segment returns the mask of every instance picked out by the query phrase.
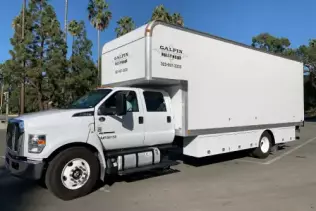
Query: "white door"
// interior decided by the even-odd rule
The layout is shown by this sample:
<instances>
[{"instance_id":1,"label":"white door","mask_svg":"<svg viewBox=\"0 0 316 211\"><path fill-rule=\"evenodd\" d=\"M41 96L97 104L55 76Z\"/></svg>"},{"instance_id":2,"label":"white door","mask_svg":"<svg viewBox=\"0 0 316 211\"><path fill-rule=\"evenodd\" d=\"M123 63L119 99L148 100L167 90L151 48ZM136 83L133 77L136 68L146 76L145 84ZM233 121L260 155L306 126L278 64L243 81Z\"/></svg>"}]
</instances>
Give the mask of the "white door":
<instances>
[{"instance_id":1,"label":"white door","mask_svg":"<svg viewBox=\"0 0 316 211\"><path fill-rule=\"evenodd\" d=\"M145 103L144 108L144 115L145 135L145 139L144 143L148 146L150 145L165 144L170 143L173 141L175 134L173 119L171 108L170 99L167 95L161 92L157 91L143 91L143 95Z\"/></svg>"},{"instance_id":2,"label":"white door","mask_svg":"<svg viewBox=\"0 0 316 211\"><path fill-rule=\"evenodd\" d=\"M135 91L129 90L121 90L113 93L100 107L110 108L114 110L116 105L116 95L120 92L124 92L127 96L128 103L127 107L128 111L126 115L120 116L109 114L104 114L97 112L96 117L96 131L104 146L106 150L115 149L137 147L143 146L144 142L144 126L140 117L142 116L142 106L140 109L139 103L140 101L138 96Z\"/></svg>"}]
</instances>

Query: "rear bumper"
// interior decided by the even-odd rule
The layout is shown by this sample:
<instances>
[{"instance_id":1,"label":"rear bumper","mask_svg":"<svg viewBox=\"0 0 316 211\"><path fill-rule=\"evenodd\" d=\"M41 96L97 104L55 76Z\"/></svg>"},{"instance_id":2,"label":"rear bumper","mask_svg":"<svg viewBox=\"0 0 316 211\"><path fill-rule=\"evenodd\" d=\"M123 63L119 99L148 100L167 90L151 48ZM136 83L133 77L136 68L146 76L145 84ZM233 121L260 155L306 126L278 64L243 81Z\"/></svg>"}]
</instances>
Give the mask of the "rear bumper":
<instances>
[{"instance_id":1,"label":"rear bumper","mask_svg":"<svg viewBox=\"0 0 316 211\"><path fill-rule=\"evenodd\" d=\"M43 169L44 167L44 163L40 161L34 161L25 159L27 158L14 156L7 152L6 154L5 161L5 165L7 169L12 175L23 178L35 180L39 180L42 176Z\"/></svg>"}]
</instances>

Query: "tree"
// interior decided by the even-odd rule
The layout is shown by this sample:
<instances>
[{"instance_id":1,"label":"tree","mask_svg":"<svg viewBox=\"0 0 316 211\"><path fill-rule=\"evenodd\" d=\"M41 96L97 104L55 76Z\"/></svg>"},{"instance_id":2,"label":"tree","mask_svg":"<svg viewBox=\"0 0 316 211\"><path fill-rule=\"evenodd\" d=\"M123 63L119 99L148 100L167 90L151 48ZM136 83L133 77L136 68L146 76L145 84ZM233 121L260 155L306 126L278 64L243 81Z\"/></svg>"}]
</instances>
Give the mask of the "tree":
<instances>
[{"instance_id":1,"label":"tree","mask_svg":"<svg viewBox=\"0 0 316 211\"><path fill-rule=\"evenodd\" d=\"M31 32L32 28L32 19L31 15L29 11L25 10L24 17L23 19L23 14L24 10L22 9L21 13L13 19L12 24L11 24L14 31L14 35L10 40L13 49L8 52L11 54L12 59L5 62L5 67L3 70L3 74L5 83L13 88L15 93L25 94L21 92L24 88L22 89L22 83L24 86L24 79L26 75L26 70L28 69L27 65L27 61L31 58L31 50L27 47L31 45L34 36ZM19 99L11 99L11 101L19 103L15 105L16 112L22 112L18 107L20 103ZM13 95L18 97L18 94ZM18 89L21 89L19 92Z\"/></svg>"},{"instance_id":2,"label":"tree","mask_svg":"<svg viewBox=\"0 0 316 211\"><path fill-rule=\"evenodd\" d=\"M316 39L312 39L314 40L310 40L308 45L304 45L300 46L297 50L300 60L304 63L305 67L305 73L307 73L305 84L305 93L304 91L305 97L305 101L306 103L305 108L308 109L311 107L316 107Z\"/></svg>"},{"instance_id":3,"label":"tree","mask_svg":"<svg viewBox=\"0 0 316 211\"><path fill-rule=\"evenodd\" d=\"M184 22L183 17L179 14L181 13L174 13L171 17L171 23L179 26L184 26Z\"/></svg>"},{"instance_id":4,"label":"tree","mask_svg":"<svg viewBox=\"0 0 316 211\"><path fill-rule=\"evenodd\" d=\"M165 8L163 5L158 5L154 10L152 14L151 20L156 20L161 21L172 24L180 26L184 26L184 22L183 17L179 14L181 13L175 13L171 15L169 13Z\"/></svg>"},{"instance_id":5,"label":"tree","mask_svg":"<svg viewBox=\"0 0 316 211\"><path fill-rule=\"evenodd\" d=\"M281 54L288 50L289 46L291 45L290 41L286 38L283 37L279 38L273 36L268 33L262 33L252 38L252 46L269 52L277 53L281 53Z\"/></svg>"},{"instance_id":6,"label":"tree","mask_svg":"<svg viewBox=\"0 0 316 211\"><path fill-rule=\"evenodd\" d=\"M122 18L118 21L117 22L118 26L116 27L115 31L117 35L117 37L123 36L123 35L128 33L135 29L135 24L131 17L124 17Z\"/></svg>"},{"instance_id":7,"label":"tree","mask_svg":"<svg viewBox=\"0 0 316 211\"><path fill-rule=\"evenodd\" d=\"M112 18L112 14L109 10L108 8L108 4L103 0L89 0L88 8L87 9L89 14L88 16L89 20L93 26L93 27L97 29L98 33L98 57L99 59L100 57L100 31L104 31L108 26ZM98 70L99 80L101 83L101 79L100 64L100 60L98 59Z\"/></svg>"},{"instance_id":8,"label":"tree","mask_svg":"<svg viewBox=\"0 0 316 211\"><path fill-rule=\"evenodd\" d=\"M53 7L47 3L47 0L31 0L29 3L29 7L26 11L25 22L25 39L21 40L20 32L21 28L20 24L21 15L17 16L12 23L15 30L15 34L11 40L11 44L13 45L13 50L10 52L12 57L8 62L7 74L6 75L7 79L10 84L14 84L21 83L26 77L26 93L34 93L27 99L37 103L38 110L43 110L46 103L51 101L58 104L62 98L60 95L62 83L61 82L66 72L67 63L66 62L66 45L64 41L64 37L62 32ZM22 61L25 65L22 69L21 65Z\"/></svg>"},{"instance_id":9,"label":"tree","mask_svg":"<svg viewBox=\"0 0 316 211\"><path fill-rule=\"evenodd\" d=\"M73 20L72 22L71 20L67 28L69 32L73 37L73 42L72 46L74 46L75 37L74 39L74 37L79 35L81 33L82 29L82 24L79 24L77 21Z\"/></svg>"},{"instance_id":10,"label":"tree","mask_svg":"<svg viewBox=\"0 0 316 211\"><path fill-rule=\"evenodd\" d=\"M83 95L88 91L96 87L97 83L97 68L94 63L92 59L92 52L91 50L92 46L92 42L89 40L87 38L85 26L83 21L79 22L75 22L79 25L73 24L77 27L74 27L75 31L74 36L74 41L72 47L72 54L70 58L70 66L71 68L66 78L67 90L71 90L67 94L66 99L68 99L68 103L79 97ZM69 29L73 28L69 26Z\"/></svg>"},{"instance_id":11,"label":"tree","mask_svg":"<svg viewBox=\"0 0 316 211\"><path fill-rule=\"evenodd\" d=\"M153 20L162 21L167 23L171 23L171 17L170 15L163 5L158 5L160 6L155 7L154 11L153 11L151 20Z\"/></svg>"}]
</instances>

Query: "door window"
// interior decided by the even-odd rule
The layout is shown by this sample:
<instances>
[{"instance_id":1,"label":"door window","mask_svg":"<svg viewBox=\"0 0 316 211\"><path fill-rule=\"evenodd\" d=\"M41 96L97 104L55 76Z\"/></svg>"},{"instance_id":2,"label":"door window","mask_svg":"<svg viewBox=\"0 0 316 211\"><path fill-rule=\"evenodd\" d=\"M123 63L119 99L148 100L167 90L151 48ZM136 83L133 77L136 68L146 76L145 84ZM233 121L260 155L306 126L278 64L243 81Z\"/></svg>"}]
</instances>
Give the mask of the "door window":
<instances>
[{"instance_id":1,"label":"door window","mask_svg":"<svg viewBox=\"0 0 316 211\"><path fill-rule=\"evenodd\" d=\"M133 91L118 91L116 92L108 98L102 106L103 107L104 105L106 111L107 110L115 110L116 108L116 98L118 93L122 93L122 92L126 95L127 101L127 112L139 112L138 102L137 100L137 96L135 92Z\"/></svg>"},{"instance_id":2,"label":"door window","mask_svg":"<svg viewBox=\"0 0 316 211\"><path fill-rule=\"evenodd\" d=\"M147 112L165 112L167 111L165 102L163 94L160 92L146 91L143 93L145 100Z\"/></svg>"}]
</instances>

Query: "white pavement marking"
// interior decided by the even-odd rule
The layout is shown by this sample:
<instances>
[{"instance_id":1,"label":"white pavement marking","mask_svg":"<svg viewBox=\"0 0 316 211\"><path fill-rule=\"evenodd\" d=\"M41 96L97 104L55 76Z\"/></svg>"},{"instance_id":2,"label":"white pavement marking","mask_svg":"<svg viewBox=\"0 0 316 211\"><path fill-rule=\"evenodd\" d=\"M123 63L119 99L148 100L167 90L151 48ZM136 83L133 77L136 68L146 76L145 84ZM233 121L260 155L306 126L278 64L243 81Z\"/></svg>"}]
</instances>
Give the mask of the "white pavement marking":
<instances>
[{"instance_id":1,"label":"white pavement marking","mask_svg":"<svg viewBox=\"0 0 316 211\"><path fill-rule=\"evenodd\" d=\"M249 163L260 164L264 164L264 163L250 160L239 159L241 160L236 160L236 162L244 162Z\"/></svg>"},{"instance_id":2,"label":"white pavement marking","mask_svg":"<svg viewBox=\"0 0 316 211\"><path fill-rule=\"evenodd\" d=\"M300 145L299 145L292 149L286 152L275 158L273 158L273 159L266 162L263 164L267 164L268 165L273 163L278 160L279 160L287 155L291 154L292 153L302 147L316 140L316 137L315 137L313 138L312 138L308 140Z\"/></svg>"},{"instance_id":3,"label":"white pavement marking","mask_svg":"<svg viewBox=\"0 0 316 211\"><path fill-rule=\"evenodd\" d=\"M237 161L251 163L257 164L268 165L273 163L281 159L287 155L288 155L299 149L304 146L316 140L316 137L312 138L301 144L286 152L272 159L265 162L260 162L248 160L242 160L244 159L239 160L235 160Z\"/></svg>"},{"instance_id":4,"label":"white pavement marking","mask_svg":"<svg viewBox=\"0 0 316 211\"><path fill-rule=\"evenodd\" d=\"M99 190L99 191L104 192L110 192L109 187L103 186L105 187L101 187Z\"/></svg>"}]
</instances>

